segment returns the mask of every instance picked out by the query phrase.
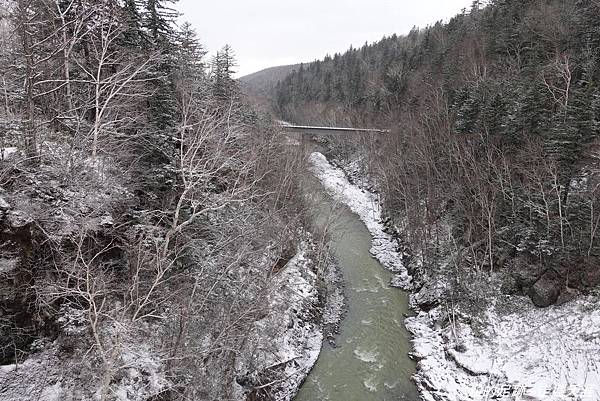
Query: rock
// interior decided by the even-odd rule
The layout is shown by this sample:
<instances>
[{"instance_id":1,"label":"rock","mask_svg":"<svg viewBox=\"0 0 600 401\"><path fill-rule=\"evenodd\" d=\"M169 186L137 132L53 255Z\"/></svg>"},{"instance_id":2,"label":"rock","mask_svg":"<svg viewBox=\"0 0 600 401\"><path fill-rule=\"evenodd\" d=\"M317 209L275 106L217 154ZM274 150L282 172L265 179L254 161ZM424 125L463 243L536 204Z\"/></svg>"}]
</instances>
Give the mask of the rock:
<instances>
[{"instance_id":1,"label":"rock","mask_svg":"<svg viewBox=\"0 0 600 401\"><path fill-rule=\"evenodd\" d=\"M548 271L543 274L541 278L535 282L533 286L529 289L528 294L534 304L539 307L547 307L556 303L560 293L560 287L557 282L558 276L552 271Z\"/></svg>"},{"instance_id":2,"label":"rock","mask_svg":"<svg viewBox=\"0 0 600 401\"><path fill-rule=\"evenodd\" d=\"M426 312L431 310L440 304L440 302L444 297L446 290L447 290L445 286L438 282L429 282L424 285L419 292L414 295L412 299L420 309Z\"/></svg>"},{"instance_id":3,"label":"rock","mask_svg":"<svg viewBox=\"0 0 600 401\"><path fill-rule=\"evenodd\" d=\"M412 288L411 277L405 274L395 274L390 281L389 285L395 288L408 289Z\"/></svg>"},{"instance_id":4,"label":"rock","mask_svg":"<svg viewBox=\"0 0 600 401\"><path fill-rule=\"evenodd\" d=\"M433 383L425 377L424 377L419 376L414 379L418 383L416 384L421 384L424 388L431 392L437 392L438 390L434 383Z\"/></svg>"},{"instance_id":5,"label":"rock","mask_svg":"<svg viewBox=\"0 0 600 401\"><path fill-rule=\"evenodd\" d=\"M515 284L522 294L527 293L530 288L536 283L543 274L546 269L547 268L538 263L530 263L524 258L514 258L508 267L510 274L515 281Z\"/></svg>"}]
</instances>

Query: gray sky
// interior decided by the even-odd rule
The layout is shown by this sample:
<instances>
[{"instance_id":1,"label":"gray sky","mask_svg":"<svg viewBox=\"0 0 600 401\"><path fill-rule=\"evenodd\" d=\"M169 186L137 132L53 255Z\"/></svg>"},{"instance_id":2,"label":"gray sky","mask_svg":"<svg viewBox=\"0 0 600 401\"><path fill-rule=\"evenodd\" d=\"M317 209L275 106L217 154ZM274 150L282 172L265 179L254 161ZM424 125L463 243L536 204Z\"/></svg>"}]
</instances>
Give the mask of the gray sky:
<instances>
[{"instance_id":1,"label":"gray sky","mask_svg":"<svg viewBox=\"0 0 600 401\"><path fill-rule=\"evenodd\" d=\"M192 23L201 41L211 53L229 43L235 51L238 62L238 77L272 66L307 62L322 58L326 55L347 50L351 44L356 47L378 40L385 35L408 33L413 26L423 27L439 20L446 20L472 4L472 0L208 0L180 0L176 7L183 15L182 20Z\"/></svg>"}]
</instances>

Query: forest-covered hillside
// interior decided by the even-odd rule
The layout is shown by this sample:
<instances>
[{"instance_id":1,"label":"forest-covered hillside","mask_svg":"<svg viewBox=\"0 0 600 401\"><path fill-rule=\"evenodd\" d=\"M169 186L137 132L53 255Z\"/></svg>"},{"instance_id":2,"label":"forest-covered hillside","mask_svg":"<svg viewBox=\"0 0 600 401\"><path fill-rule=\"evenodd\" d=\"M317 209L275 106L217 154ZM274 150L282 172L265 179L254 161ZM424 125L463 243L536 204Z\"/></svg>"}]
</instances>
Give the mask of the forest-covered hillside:
<instances>
[{"instance_id":1,"label":"forest-covered hillside","mask_svg":"<svg viewBox=\"0 0 600 401\"><path fill-rule=\"evenodd\" d=\"M356 335L369 347L361 350L357 341L338 341L348 362L360 364L364 377L351 365L324 369L332 394L348 398L337 390L364 391L365 399L398 398L417 390L424 401L477 401L488 397L490 386L521 386L542 401L551 386L557 400L574 399L588 383L600 382L600 291L600 3L596 0L476 0L472 8L448 20L307 64L277 67L236 80L234 49L226 45L211 58L189 24L179 24L174 0L0 0L0 401L75 401L292 400L322 351L337 358L336 333ZM269 96L278 118L297 123L359 125L387 128L377 134L364 132L314 141L292 135L258 110ZM378 291L398 304L382 299L363 317L355 305ZM363 268L372 255L393 272L389 277ZM360 233L360 254L352 238L341 247L347 229ZM345 227L334 222L338 216L358 218ZM227 30L233 20L223 15L216 28ZM361 269L373 285L347 269ZM534 388L525 381L543 382L550 387ZM323 381L309 380L321 395ZM383 355L390 378L381 376ZM404 383L395 378L397 368L403 369ZM339 324L348 305L347 324Z\"/></svg>"},{"instance_id":2,"label":"forest-covered hillside","mask_svg":"<svg viewBox=\"0 0 600 401\"><path fill-rule=\"evenodd\" d=\"M245 100L234 77L233 50L227 45L210 59L189 24L178 25L172 0L1 0L0 5L0 335L0 397L3 401L46 400L189 400L260 399L281 390L288 398L306 372L297 368L296 376L273 371L271 358L278 358L279 346L257 348L265 333L256 330L256 321L282 339L295 329L281 323L312 312L312 298L287 297L275 307L269 293L291 280L306 280L309 291L314 283L309 256L298 269L274 276L273 267L286 265L304 239L297 229L299 212L294 189L297 158L288 158L288 149L276 140L270 121L261 118ZM289 348L306 354L303 335L296 337Z\"/></svg>"},{"instance_id":3,"label":"forest-covered hillside","mask_svg":"<svg viewBox=\"0 0 600 401\"><path fill-rule=\"evenodd\" d=\"M458 251L456 263L471 270L510 273L502 287L506 293L528 293L537 305L548 306L573 288L586 292L600 282L599 200L598 139L600 124L600 3L589 0L494 0L487 2L475 2L471 10L425 29L413 29L407 36L388 36L381 41L303 66L280 82L274 94L276 111L284 118L299 123L324 122L375 125L393 129L393 134L378 139L370 149L370 165L391 210L404 223L412 246L422 251L424 260L436 260L436 225L451 223L451 236Z\"/></svg>"},{"instance_id":4,"label":"forest-covered hillside","mask_svg":"<svg viewBox=\"0 0 600 401\"><path fill-rule=\"evenodd\" d=\"M295 64L293 65L289 65L273 67L268 68L239 78L239 80L242 84L242 86L247 88L254 94L265 96L269 95L278 83L300 67L300 64Z\"/></svg>"},{"instance_id":5,"label":"forest-covered hillside","mask_svg":"<svg viewBox=\"0 0 600 401\"><path fill-rule=\"evenodd\" d=\"M287 65L268 68L239 78L238 81L243 91L251 100L254 105L261 108L265 111L271 110L271 95L273 92L277 83L285 78L292 72L299 68L301 66L299 65Z\"/></svg>"}]
</instances>

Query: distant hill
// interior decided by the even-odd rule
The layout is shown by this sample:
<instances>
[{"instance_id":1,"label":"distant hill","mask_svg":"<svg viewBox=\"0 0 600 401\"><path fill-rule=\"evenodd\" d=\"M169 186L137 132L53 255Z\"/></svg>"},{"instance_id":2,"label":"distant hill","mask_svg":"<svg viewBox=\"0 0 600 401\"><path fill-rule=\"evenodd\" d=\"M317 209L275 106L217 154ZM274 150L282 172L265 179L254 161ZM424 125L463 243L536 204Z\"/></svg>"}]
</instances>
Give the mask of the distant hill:
<instances>
[{"instance_id":1,"label":"distant hill","mask_svg":"<svg viewBox=\"0 0 600 401\"><path fill-rule=\"evenodd\" d=\"M239 82L245 93L254 100L256 104L270 109L270 100L273 99L273 93L276 85L294 71L295 71L299 68L301 64L278 66L265 69L245 76L238 79Z\"/></svg>"}]
</instances>

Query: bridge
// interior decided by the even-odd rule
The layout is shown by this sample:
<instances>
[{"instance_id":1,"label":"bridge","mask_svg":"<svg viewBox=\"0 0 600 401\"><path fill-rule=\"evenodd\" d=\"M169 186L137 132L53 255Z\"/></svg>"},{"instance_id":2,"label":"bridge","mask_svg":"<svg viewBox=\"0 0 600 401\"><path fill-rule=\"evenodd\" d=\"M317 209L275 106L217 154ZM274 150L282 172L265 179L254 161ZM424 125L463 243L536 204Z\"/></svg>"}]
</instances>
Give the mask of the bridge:
<instances>
[{"instance_id":1,"label":"bridge","mask_svg":"<svg viewBox=\"0 0 600 401\"><path fill-rule=\"evenodd\" d=\"M279 126L288 132L292 132L309 134L316 135L345 134L357 133L368 134L383 134L390 133L390 130L383 129L361 128L332 127L322 126L313 126L293 125L283 122L279 122Z\"/></svg>"}]
</instances>

